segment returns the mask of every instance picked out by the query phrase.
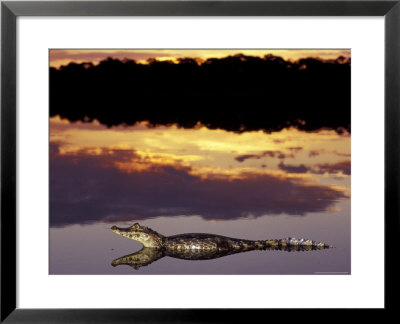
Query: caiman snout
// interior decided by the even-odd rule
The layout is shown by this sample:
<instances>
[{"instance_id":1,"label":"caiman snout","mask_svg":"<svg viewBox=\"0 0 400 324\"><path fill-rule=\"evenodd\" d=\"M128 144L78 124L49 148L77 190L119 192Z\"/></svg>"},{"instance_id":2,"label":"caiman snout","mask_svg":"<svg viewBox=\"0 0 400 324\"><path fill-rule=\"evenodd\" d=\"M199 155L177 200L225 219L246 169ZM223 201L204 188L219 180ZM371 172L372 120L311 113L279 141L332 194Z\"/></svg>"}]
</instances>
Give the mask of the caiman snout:
<instances>
[{"instance_id":1,"label":"caiman snout","mask_svg":"<svg viewBox=\"0 0 400 324\"><path fill-rule=\"evenodd\" d=\"M113 231L118 229L117 226L116 227L115 225L111 227L111 231L112 229Z\"/></svg>"}]
</instances>

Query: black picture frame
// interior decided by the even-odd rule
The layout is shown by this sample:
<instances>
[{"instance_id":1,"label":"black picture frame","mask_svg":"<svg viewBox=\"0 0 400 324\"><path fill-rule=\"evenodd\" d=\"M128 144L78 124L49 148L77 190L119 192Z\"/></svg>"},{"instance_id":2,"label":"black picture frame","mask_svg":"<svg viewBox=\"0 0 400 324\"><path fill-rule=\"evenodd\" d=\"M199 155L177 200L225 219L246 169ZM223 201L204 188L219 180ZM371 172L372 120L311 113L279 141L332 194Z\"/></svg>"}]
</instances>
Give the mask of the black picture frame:
<instances>
[{"instance_id":1,"label":"black picture frame","mask_svg":"<svg viewBox=\"0 0 400 324\"><path fill-rule=\"evenodd\" d=\"M1 1L1 8L1 296L1 322L10 323L129 323L149 323L252 322L251 318L260 318L266 320L276 310L262 309L22 309L16 308L17 295L16 290L16 192L17 188L16 177L16 50L16 19L20 16L383 16L385 21L385 192L385 311L396 310L395 291L398 285L398 277L395 266L389 265L398 254L397 241L400 226L399 215L399 167L400 147L399 143L400 111L400 0L390 1L265 1L172 1L165 1L39 1ZM297 310L295 315L310 316L309 312ZM383 244L383 242L375 242L366 238L366 244ZM377 310L381 316L381 310Z\"/></svg>"}]
</instances>

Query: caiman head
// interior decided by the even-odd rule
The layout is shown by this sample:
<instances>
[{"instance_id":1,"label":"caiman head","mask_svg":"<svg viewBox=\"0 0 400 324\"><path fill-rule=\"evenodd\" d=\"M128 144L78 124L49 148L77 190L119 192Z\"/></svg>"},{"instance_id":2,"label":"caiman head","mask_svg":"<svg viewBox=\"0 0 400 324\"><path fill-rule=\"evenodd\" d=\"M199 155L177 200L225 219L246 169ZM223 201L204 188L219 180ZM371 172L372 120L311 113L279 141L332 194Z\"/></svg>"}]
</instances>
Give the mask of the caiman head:
<instances>
[{"instance_id":1,"label":"caiman head","mask_svg":"<svg viewBox=\"0 0 400 324\"><path fill-rule=\"evenodd\" d=\"M153 248L162 248L163 242L163 236L155 231L147 227L141 226L137 223L136 223L131 226L127 228L120 228L116 226L112 226L111 229L114 233L122 236L142 243L144 247Z\"/></svg>"}]
</instances>

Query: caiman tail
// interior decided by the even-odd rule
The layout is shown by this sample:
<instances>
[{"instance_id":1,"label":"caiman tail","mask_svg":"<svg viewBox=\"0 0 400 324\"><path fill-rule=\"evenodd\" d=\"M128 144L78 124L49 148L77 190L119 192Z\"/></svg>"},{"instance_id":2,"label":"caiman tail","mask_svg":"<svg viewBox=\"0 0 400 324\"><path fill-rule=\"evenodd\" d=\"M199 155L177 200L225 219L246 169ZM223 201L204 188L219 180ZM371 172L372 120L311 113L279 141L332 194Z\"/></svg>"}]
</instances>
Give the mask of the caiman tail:
<instances>
[{"instance_id":1,"label":"caiman tail","mask_svg":"<svg viewBox=\"0 0 400 324\"><path fill-rule=\"evenodd\" d=\"M333 248L333 246L331 245L326 244L322 242L318 242L303 238L299 239L289 237L284 239L270 240L265 240L264 243L267 247L277 247L275 246L282 247L302 247L312 249L316 249Z\"/></svg>"}]
</instances>

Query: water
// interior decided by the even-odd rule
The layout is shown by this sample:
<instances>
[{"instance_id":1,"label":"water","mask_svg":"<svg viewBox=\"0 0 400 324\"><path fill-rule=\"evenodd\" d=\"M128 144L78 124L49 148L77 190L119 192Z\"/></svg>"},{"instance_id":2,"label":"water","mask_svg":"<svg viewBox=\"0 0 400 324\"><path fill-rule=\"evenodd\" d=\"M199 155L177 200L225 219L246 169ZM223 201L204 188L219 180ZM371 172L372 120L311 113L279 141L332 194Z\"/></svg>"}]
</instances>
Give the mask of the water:
<instances>
[{"instance_id":1,"label":"water","mask_svg":"<svg viewBox=\"0 0 400 324\"><path fill-rule=\"evenodd\" d=\"M212 131L200 125L187 129L170 126L149 127L145 122L128 127L120 126L108 128L95 121L88 123L66 121L52 116L50 125L50 274L317 274L326 273L349 274L350 269L350 133L339 134L331 130L304 132L291 128L269 134L261 131L246 132L241 134L218 129ZM110 231L111 225L128 226L134 222L147 226L166 236L185 233L201 232L253 240L293 237L302 237L334 245L334 249L299 252L271 251L251 251L210 260L186 260L164 257L138 269L126 265L112 266L112 260L141 250L141 244L116 235Z\"/></svg>"}]
</instances>

